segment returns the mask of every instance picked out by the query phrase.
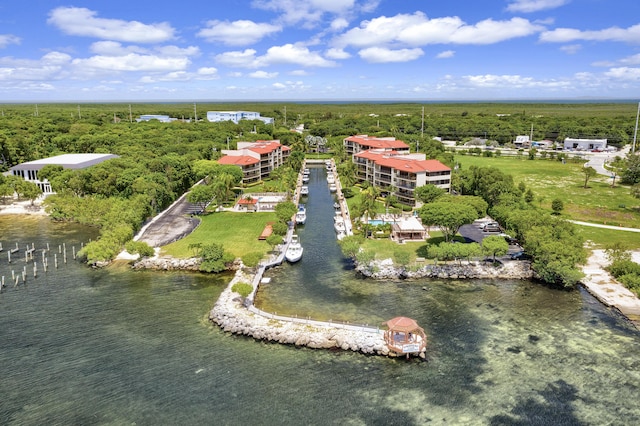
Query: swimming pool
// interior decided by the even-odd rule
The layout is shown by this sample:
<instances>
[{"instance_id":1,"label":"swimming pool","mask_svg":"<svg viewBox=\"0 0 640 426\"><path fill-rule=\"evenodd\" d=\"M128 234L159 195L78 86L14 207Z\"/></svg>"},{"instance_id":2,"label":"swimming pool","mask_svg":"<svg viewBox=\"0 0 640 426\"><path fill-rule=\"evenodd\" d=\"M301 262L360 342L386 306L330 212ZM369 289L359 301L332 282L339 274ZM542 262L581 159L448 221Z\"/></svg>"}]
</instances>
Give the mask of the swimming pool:
<instances>
[{"instance_id":1,"label":"swimming pool","mask_svg":"<svg viewBox=\"0 0 640 426\"><path fill-rule=\"evenodd\" d=\"M394 223L394 221L387 221L379 219L371 219L367 222L371 225L375 225L373 226L388 224Z\"/></svg>"}]
</instances>

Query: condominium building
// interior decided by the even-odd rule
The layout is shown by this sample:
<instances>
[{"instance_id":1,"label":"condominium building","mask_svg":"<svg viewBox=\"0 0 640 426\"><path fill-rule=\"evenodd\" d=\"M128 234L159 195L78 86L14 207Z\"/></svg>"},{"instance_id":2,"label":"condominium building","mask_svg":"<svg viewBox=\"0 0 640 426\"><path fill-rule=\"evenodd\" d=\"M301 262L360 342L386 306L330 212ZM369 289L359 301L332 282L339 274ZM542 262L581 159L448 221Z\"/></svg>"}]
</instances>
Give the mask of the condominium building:
<instances>
[{"instance_id":1,"label":"condominium building","mask_svg":"<svg viewBox=\"0 0 640 426\"><path fill-rule=\"evenodd\" d=\"M260 113L256 112L246 111L207 111L207 121L212 122L231 121L237 124L242 120L259 120L267 124L274 124L274 118L266 117L261 117Z\"/></svg>"},{"instance_id":2,"label":"condominium building","mask_svg":"<svg viewBox=\"0 0 640 426\"><path fill-rule=\"evenodd\" d=\"M384 137L380 138L376 137L370 137L367 135L358 135L345 138L343 142L346 151L349 156L352 156L360 152L373 149L383 151L394 151L398 153L409 153L410 146L401 140L397 140L393 137Z\"/></svg>"},{"instance_id":3,"label":"condominium building","mask_svg":"<svg viewBox=\"0 0 640 426\"><path fill-rule=\"evenodd\" d=\"M223 157L218 160L218 164L229 164L239 166L243 172L243 184L248 184L260 181L265 178L275 169L281 166L288 157L290 153L290 148L281 144L279 140L273 140L269 141L243 142L238 142L236 150L222 150Z\"/></svg>"},{"instance_id":4,"label":"condominium building","mask_svg":"<svg viewBox=\"0 0 640 426\"><path fill-rule=\"evenodd\" d=\"M19 164L10 168L11 175L22 177L25 180L37 184L44 194L50 194L53 192L50 184L47 180L41 181L38 176L38 172L47 165L59 165L66 169L83 169L95 165L112 158L118 158L118 156L113 154L64 154L62 155L31 161Z\"/></svg>"},{"instance_id":5,"label":"condominium building","mask_svg":"<svg viewBox=\"0 0 640 426\"><path fill-rule=\"evenodd\" d=\"M416 206L415 189L426 184L431 184L449 191L451 184L451 169L437 160L427 160L426 155L421 153L409 154L404 152L381 150L366 150L353 155L353 160L357 168L357 176L360 181L367 181L380 189L388 191L397 198L400 203L412 206Z\"/></svg>"}]
</instances>

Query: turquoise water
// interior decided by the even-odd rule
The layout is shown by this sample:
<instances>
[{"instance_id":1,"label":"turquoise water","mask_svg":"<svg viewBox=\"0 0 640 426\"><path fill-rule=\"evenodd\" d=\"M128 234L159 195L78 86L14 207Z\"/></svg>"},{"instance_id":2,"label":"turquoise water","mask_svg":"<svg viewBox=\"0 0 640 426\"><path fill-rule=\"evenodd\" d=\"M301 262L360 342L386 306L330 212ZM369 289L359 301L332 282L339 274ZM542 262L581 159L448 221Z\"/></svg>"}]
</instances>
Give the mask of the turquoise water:
<instances>
[{"instance_id":1,"label":"turquoise water","mask_svg":"<svg viewBox=\"0 0 640 426\"><path fill-rule=\"evenodd\" d=\"M413 316L426 329L430 340L426 361L382 358L341 351L315 350L267 343L222 332L207 320L208 312L231 277L185 273L133 272L126 265L97 270L72 261L15 287L8 283L0 295L0 425L76 424L81 425L187 425L204 424L229 425L293 425L554 424L639 424L640 416L637 399L640 376L640 335L625 319L598 303L584 291L555 291L527 281L426 281L378 282L356 278L350 264L341 259L332 228L332 217L317 217L323 197L332 200L325 181L326 193L311 192L307 202L308 222L298 231L306 252L301 262L268 271L274 280L259 293L259 302L271 310L375 324L397 315ZM49 242L53 252L63 240L69 248L96 236L94 229L0 216L0 238L4 246L34 244L38 248ZM0 253L0 275L10 275L11 268L23 268L24 259L8 265L4 253ZM315 223L330 227L314 229Z\"/></svg>"}]
</instances>

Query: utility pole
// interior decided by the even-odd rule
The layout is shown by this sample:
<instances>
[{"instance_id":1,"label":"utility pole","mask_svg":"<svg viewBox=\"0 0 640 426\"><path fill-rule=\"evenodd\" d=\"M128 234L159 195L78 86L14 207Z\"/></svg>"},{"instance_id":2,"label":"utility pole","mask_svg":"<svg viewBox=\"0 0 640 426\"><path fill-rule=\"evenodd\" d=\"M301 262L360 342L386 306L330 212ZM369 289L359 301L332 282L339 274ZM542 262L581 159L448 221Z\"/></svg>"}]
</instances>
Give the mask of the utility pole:
<instances>
[{"instance_id":1,"label":"utility pole","mask_svg":"<svg viewBox=\"0 0 640 426\"><path fill-rule=\"evenodd\" d=\"M632 149L632 153L635 153L635 149L637 137L638 125L638 120L640 116L640 101L638 105L638 110L636 118L635 128L633 140Z\"/></svg>"}]
</instances>

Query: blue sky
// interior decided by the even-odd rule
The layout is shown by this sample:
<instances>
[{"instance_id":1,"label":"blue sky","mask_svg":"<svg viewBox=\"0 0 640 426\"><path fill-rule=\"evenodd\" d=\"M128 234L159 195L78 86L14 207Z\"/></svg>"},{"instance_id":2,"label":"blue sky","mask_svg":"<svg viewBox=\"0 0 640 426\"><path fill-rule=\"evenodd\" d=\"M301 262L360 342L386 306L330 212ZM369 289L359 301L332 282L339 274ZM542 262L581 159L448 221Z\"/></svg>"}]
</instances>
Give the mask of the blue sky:
<instances>
[{"instance_id":1,"label":"blue sky","mask_svg":"<svg viewBox=\"0 0 640 426\"><path fill-rule=\"evenodd\" d=\"M25 101L101 101L368 100L483 100L605 98L633 99L640 98L640 0L230 0L165 2L141 0L134 1L25 0L21 1L0 1L0 102Z\"/></svg>"}]
</instances>

